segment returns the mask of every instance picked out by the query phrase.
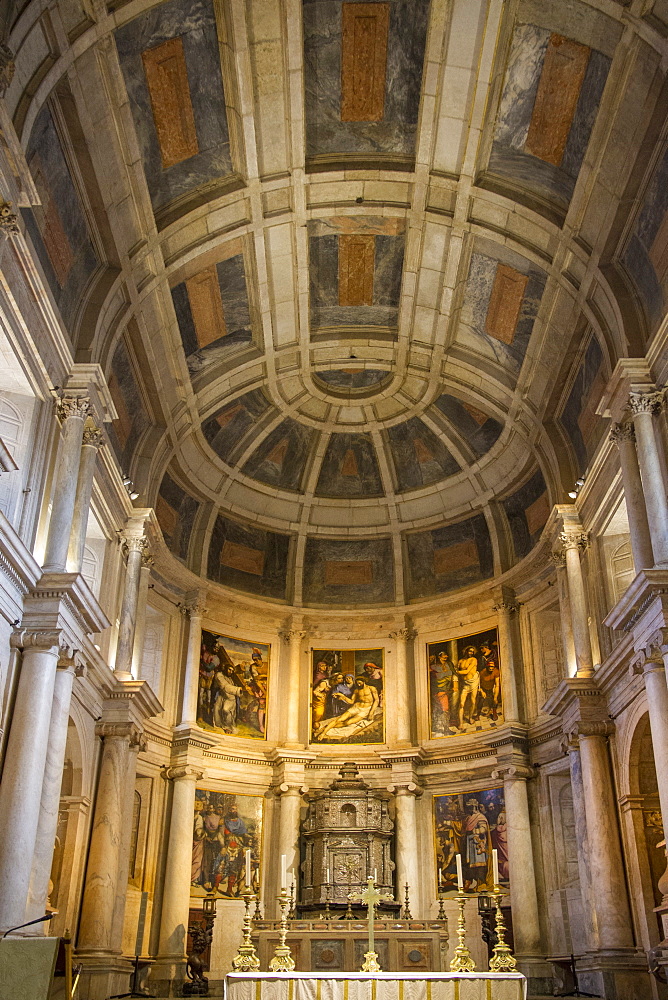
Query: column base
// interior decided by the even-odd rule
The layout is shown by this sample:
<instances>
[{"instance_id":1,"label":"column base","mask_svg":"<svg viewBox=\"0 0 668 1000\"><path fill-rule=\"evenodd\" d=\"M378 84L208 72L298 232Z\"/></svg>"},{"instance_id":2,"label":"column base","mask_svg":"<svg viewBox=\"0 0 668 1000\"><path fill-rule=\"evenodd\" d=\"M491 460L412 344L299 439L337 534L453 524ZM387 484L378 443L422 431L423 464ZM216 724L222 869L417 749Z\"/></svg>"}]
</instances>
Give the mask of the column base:
<instances>
[{"instance_id":1,"label":"column base","mask_svg":"<svg viewBox=\"0 0 668 1000\"><path fill-rule=\"evenodd\" d=\"M77 953L75 961L81 963L83 967L79 984L78 994L90 1000L106 1000L109 996L121 994L130 991L131 977L134 967L133 962L118 955L93 955Z\"/></svg>"},{"instance_id":2,"label":"column base","mask_svg":"<svg viewBox=\"0 0 668 1000\"><path fill-rule=\"evenodd\" d=\"M181 996L181 988L186 978L186 957L172 957L157 957L151 968L148 983L149 990L152 995L158 997L166 997Z\"/></svg>"},{"instance_id":3,"label":"column base","mask_svg":"<svg viewBox=\"0 0 668 1000\"><path fill-rule=\"evenodd\" d=\"M586 954L576 962L576 968L580 990L603 997L607 1000L645 1000L652 996L652 978L648 971L646 953L633 949L606 949Z\"/></svg>"},{"instance_id":4,"label":"column base","mask_svg":"<svg viewBox=\"0 0 668 1000\"><path fill-rule=\"evenodd\" d=\"M554 969L551 963L540 957L524 957L520 955L515 955L518 970L528 979L528 995L552 996L555 986L555 980Z\"/></svg>"}]
</instances>

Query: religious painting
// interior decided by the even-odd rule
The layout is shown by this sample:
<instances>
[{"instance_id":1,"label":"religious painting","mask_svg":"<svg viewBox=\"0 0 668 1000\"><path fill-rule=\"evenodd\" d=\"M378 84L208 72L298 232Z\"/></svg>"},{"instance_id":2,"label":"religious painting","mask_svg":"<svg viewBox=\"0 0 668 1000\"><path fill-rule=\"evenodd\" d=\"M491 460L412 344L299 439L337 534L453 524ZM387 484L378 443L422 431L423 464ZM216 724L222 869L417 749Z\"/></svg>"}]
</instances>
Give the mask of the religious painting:
<instances>
[{"instance_id":1,"label":"religious painting","mask_svg":"<svg viewBox=\"0 0 668 1000\"><path fill-rule=\"evenodd\" d=\"M430 738L437 738L494 729L503 722L497 628L493 628L476 634L427 644L428 677L430 690Z\"/></svg>"},{"instance_id":2,"label":"religious painting","mask_svg":"<svg viewBox=\"0 0 668 1000\"><path fill-rule=\"evenodd\" d=\"M368 744L384 742L384 649L342 650L312 650L311 717L311 743Z\"/></svg>"},{"instance_id":3,"label":"religious painting","mask_svg":"<svg viewBox=\"0 0 668 1000\"><path fill-rule=\"evenodd\" d=\"M246 851L251 850L251 891L255 893L259 890L263 805L263 796L249 796L197 788L195 793L191 881L191 897L202 897L213 892L220 898L239 899L247 889L246 874Z\"/></svg>"},{"instance_id":4,"label":"religious painting","mask_svg":"<svg viewBox=\"0 0 668 1000\"><path fill-rule=\"evenodd\" d=\"M468 893L480 893L493 891L493 871L492 850L497 849L500 884L507 884L509 880L507 829L503 787L434 797L434 813L437 883L439 891L443 894L457 891L457 879L456 856L461 855L464 889Z\"/></svg>"},{"instance_id":5,"label":"religious painting","mask_svg":"<svg viewBox=\"0 0 668 1000\"><path fill-rule=\"evenodd\" d=\"M197 721L202 728L227 735L246 738L266 739L266 716L270 650L270 645L216 634L203 630L202 635L198 689Z\"/></svg>"}]
</instances>

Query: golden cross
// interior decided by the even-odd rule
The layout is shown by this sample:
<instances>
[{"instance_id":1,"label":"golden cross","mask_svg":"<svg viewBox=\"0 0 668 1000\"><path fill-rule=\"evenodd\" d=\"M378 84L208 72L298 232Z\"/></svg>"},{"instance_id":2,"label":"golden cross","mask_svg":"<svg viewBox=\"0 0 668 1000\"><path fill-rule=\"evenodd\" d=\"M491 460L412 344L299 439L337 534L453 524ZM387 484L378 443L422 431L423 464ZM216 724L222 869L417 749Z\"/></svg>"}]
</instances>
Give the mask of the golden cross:
<instances>
[{"instance_id":1,"label":"golden cross","mask_svg":"<svg viewBox=\"0 0 668 1000\"><path fill-rule=\"evenodd\" d=\"M360 901L366 905L368 910L368 954L373 954L375 957L374 946L374 933L375 905L381 901L393 901L393 897L390 894L380 893L376 887L373 876L369 876L367 880L367 888L360 893L350 893L349 898L354 901Z\"/></svg>"}]
</instances>

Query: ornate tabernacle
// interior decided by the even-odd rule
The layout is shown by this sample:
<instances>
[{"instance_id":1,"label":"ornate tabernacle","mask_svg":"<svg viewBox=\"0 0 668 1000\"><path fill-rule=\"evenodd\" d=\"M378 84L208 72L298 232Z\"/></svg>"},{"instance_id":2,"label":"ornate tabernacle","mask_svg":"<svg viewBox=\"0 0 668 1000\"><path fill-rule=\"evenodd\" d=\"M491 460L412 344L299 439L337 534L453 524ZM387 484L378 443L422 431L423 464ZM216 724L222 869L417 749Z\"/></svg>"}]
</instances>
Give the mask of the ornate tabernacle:
<instances>
[{"instance_id":1,"label":"ornate tabernacle","mask_svg":"<svg viewBox=\"0 0 668 1000\"><path fill-rule=\"evenodd\" d=\"M388 792L371 788L360 778L357 765L346 761L339 772L340 777L332 782L328 789L313 792L307 797L308 811L302 830L304 854L299 912L321 909L329 900L332 910L345 909L348 905L350 893L359 893L367 887L367 878L372 877L380 891L394 896L394 863L391 859L391 847L394 825L389 816L388 805L391 797ZM398 909L398 904L382 903L380 907Z\"/></svg>"}]
</instances>

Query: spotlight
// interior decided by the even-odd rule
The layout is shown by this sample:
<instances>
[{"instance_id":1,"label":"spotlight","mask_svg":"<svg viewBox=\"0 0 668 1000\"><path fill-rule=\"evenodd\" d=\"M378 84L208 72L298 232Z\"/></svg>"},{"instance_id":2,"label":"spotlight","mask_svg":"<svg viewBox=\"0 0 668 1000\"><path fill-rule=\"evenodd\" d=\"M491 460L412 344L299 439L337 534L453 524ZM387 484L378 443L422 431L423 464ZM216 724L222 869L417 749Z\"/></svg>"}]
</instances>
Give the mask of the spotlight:
<instances>
[{"instance_id":1,"label":"spotlight","mask_svg":"<svg viewBox=\"0 0 668 1000\"><path fill-rule=\"evenodd\" d=\"M570 491L568 494L569 498L574 499L576 499L578 494L574 491Z\"/></svg>"},{"instance_id":2,"label":"spotlight","mask_svg":"<svg viewBox=\"0 0 668 1000\"><path fill-rule=\"evenodd\" d=\"M576 487L582 487L584 484L584 479L582 478L578 478L575 483Z\"/></svg>"},{"instance_id":3,"label":"spotlight","mask_svg":"<svg viewBox=\"0 0 668 1000\"><path fill-rule=\"evenodd\" d=\"M122 481L124 486L128 487L128 486L132 485L132 481L128 475L124 476Z\"/></svg>"},{"instance_id":4,"label":"spotlight","mask_svg":"<svg viewBox=\"0 0 668 1000\"><path fill-rule=\"evenodd\" d=\"M137 500L139 496L139 492L133 489L129 494L131 500Z\"/></svg>"}]
</instances>

